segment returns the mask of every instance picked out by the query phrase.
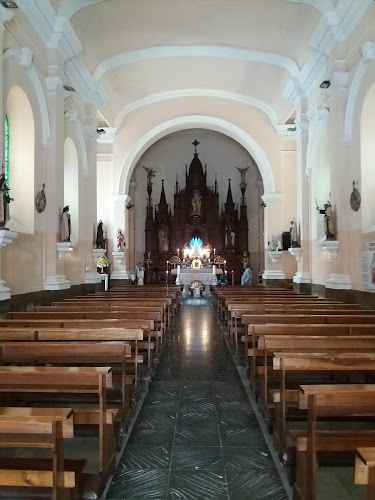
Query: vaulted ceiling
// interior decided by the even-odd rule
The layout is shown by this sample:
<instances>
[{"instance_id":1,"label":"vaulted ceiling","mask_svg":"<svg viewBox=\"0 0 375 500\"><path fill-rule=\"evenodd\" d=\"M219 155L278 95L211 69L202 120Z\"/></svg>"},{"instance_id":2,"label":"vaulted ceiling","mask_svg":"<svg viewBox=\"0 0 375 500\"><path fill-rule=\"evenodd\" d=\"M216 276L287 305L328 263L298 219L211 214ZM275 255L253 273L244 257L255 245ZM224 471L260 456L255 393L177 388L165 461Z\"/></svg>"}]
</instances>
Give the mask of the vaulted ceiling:
<instances>
[{"instance_id":1,"label":"vaulted ceiling","mask_svg":"<svg viewBox=\"0 0 375 500\"><path fill-rule=\"evenodd\" d=\"M68 18L83 48L79 55L96 81L104 87L108 98L100 112L108 126L119 127L126 115L134 110L154 103L173 100L174 107L190 98L193 113L198 113L202 97L216 99L219 105L229 100L244 103L246 107L260 109L273 125L286 123L293 116L296 96L307 94L318 82L333 47L348 38L369 8L374 17L374 2L368 0L89 0L50 0L57 18Z\"/></svg>"}]
</instances>

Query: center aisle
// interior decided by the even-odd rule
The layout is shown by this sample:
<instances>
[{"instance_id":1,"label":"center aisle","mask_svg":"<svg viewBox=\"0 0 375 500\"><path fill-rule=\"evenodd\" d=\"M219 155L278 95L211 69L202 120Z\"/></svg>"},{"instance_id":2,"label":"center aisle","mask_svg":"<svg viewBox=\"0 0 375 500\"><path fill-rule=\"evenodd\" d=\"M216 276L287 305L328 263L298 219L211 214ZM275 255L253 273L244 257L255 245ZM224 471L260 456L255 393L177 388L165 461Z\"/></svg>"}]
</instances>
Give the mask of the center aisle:
<instances>
[{"instance_id":1,"label":"center aisle","mask_svg":"<svg viewBox=\"0 0 375 500\"><path fill-rule=\"evenodd\" d=\"M163 499L196 500L200 499L263 500L288 500L282 484L242 383L225 342L220 336L211 302L206 299L182 299L181 313L175 334L167 346L114 476L106 497L107 500Z\"/></svg>"}]
</instances>

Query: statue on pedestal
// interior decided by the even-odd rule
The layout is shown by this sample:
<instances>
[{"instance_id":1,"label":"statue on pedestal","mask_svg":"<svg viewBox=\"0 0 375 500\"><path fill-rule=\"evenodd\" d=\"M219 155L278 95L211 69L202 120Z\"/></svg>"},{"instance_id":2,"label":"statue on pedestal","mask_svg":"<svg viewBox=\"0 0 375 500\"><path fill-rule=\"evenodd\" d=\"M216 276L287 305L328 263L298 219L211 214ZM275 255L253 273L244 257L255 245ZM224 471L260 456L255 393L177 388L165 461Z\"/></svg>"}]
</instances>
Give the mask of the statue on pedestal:
<instances>
[{"instance_id":1,"label":"statue on pedestal","mask_svg":"<svg viewBox=\"0 0 375 500\"><path fill-rule=\"evenodd\" d=\"M320 209L317 205L316 209L318 210L320 214L324 214L324 228L327 240L335 240L335 218L332 206L330 202L329 201L325 204L324 205L324 209Z\"/></svg>"},{"instance_id":2,"label":"statue on pedestal","mask_svg":"<svg viewBox=\"0 0 375 500\"><path fill-rule=\"evenodd\" d=\"M0 174L0 229L8 229L5 226L9 220L10 216L9 205L11 201L15 200L9 196L9 189L6 183L5 173L4 172Z\"/></svg>"},{"instance_id":3,"label":"statue on pedestal","mask_svg":"<svg viewBox=\"0 0 375 500\"><path fill-rule=\"evenodd\" d=\"M297 225L295 219L291 219L293 220L290 223L290 227L291 243L291 247L298 248L296 247L300 247L300 244L298 240L298 236Z\"/></svg>"},{"instance_id":4,"label":"statue on pedestal","mask_svg":"<svg viewBox=\"0 0 375 500\"><path fill-rule=\"evenodd\" d=\"M192 202L191 200L192 208L192 215L200 215L201 213L201 203L202 195L201 197L198 190L194 190L193 195Z\"/></svg>"},{"instance_id":5,"label":"statue on pedestal","mask_svg":"<svg viewBox=\"0 0 375 500\"><path fill-rule=\"evenodd\" d=\"M97 227L96 244L96 248L105 248L104 242L103 231L103 222L104 221L100 220Z\"/></svg>"},{"instance_id":6,"label":"statue on pedestal","mask_svg":"<svg viewBox=\"0 0 375 500\"><path fill-rule=\"evenodd\" d=\"M125 240L123 233L122 235L122 230L119 228L117 231L117 250L119 251L123 251L123 247L125 246L124 238Z\"/></svg>"},{"instance_id":7,"label":"statue on pedestal","mask_svg":"<svg viewBox=\"0 0 375 500\"><path fill-rule=\"evenodd\" d=\"M65 206L63 209L61 217L61 241L70 241L71 231L71 220L69 210L69 206Z\"/></svg>"}]
</instances>

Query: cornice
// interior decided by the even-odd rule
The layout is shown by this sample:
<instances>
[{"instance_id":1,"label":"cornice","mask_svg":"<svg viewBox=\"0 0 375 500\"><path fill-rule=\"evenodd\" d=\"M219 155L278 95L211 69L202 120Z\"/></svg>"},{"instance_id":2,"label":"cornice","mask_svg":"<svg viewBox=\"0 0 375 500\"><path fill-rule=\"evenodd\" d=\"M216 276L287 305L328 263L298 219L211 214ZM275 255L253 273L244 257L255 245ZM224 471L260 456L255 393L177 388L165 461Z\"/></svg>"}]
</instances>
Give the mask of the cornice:
<instances>
[{"instance_id":1,"label":"cornice","mask_svg":"<svg viewBox=\"0 0 375 500\"><path fill-rule=\"evenodd\" d=\"M105 133L99 135L97 139L97 143L102 144L113 144L116 134L118 129L115 127L102 127L105 132Z\"/></svg>"},{"instance_id":2,"label":"cornice","mask_svg":"<svg viewBox=\"0 0 375 500\"><path fill-rule=\"evenodd\" d=\"M0 6L0 22L3 23L12 19L14 15L14 13L12 10L8 9L1 5Z\"/></svg>"},{"instance_id":3,"label":"cornice","mask_svg":"<svg viewBox=\"0 0 375 500\"><path fill-rule=\"evenodd\" d=\"M82 45L69 20L64 16L57 16L53 7L48 1L22 0L17 0L18 6L24 13L33 27L47 47L56 49L61 55L66 63L66 73L72 85L81 95L85 101L92 102L98 107L104 106L108 102L108 97L104 89L101 84L94 80L91 74L82 60L78 55L82 50Z\"/></svg>"},{"instance_id":4,"label":"cornice","mask_svg":"<svg viewBox=\"0 0 375 500\"><path fill-rule=\"evenodd\" d=\"M335 8L324 12L318 25L310 39L310 44L314 50L314 52L305 64L302 69L296 77L291 79L285 88L282 94L283 98L294 106L301 95L309 95L318 82L331 70L331 62L328 56L331 52L335 44L346 40L358 24L367 9L372 3L373 0L340 0Z\"/></svg>"},{"instance_id":5,"label":"cornice","mask_svg":"<svg viewBox=\"0 0 375 500\"><path fill-rule=\"evenodd\" d=\"M274 125L274 127L277 132L279 136L285 139L295 139L296 137L296 128L294 124L281 124L277 125Z\"/></svg>"}]
</instances>

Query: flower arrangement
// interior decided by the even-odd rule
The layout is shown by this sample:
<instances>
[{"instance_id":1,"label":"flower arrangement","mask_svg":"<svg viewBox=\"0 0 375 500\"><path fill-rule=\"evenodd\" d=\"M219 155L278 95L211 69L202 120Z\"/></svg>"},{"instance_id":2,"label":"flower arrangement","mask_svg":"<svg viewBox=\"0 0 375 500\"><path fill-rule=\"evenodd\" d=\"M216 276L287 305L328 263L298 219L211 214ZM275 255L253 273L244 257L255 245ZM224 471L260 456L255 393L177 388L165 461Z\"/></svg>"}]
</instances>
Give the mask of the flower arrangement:
<instances>
[{"instance_id":1,"label":"flower arrangement","mask_svg":"<svg viewBox=\"0 0 375 500\"><path fill-rule=\"evenodd\" d=\"M189 286L189 290L192 292L195 288L199 288L200 292L204 291L205 285L203 285L202 281L198 280L195 280L191 282Z\"/></svg>"},{"instance_id":2,"label":"flower arrangement","mask_svg":"<svg viewBox=\"0 0 375 500\"><path fill-rule=\"evenodd\" d=\"M225 259L224 258L220 256L216 256L214 260L214 264L216 264L221 265L225 263Z\"/></svg>"},{"instance_id":3,"label":"flower arrangement","mask_svg":"<svg viewBox=\"0 0 375 500\"><path fill-rule=\"evenodd\" d=\"M173 255L175 256L172 256L169 262L172 264L177 265L175 264L180 264L181 262L181 260L178 255Z\"/></svg>"},{"instance_id":4,"label":"flower arrangement","mask_svg":"<svg viewBox=\"0 0 375 500\"><path fill-rule=\"evenodd\" d=\"M97 267L102 269L108 266L108 260L105 254L104 254L100 256L97 262Z\"/></svg>"}]
</instances>

